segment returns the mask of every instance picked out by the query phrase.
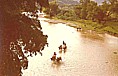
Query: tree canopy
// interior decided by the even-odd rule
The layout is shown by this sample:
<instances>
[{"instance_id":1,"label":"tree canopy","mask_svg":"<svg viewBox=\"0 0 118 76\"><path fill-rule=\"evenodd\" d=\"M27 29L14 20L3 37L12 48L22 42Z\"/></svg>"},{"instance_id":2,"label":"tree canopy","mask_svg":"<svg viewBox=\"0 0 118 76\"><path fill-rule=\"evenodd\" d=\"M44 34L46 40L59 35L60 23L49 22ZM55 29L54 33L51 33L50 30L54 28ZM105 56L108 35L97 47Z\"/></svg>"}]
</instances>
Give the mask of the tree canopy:
<instances>
[{"instance_id":1,"label":"tree canopy","mask_svg":"<svg viewBox=\"0 0 118 76\"><path fill-rule=\"evenodd\" d=\"M22 47L23 45L26 52L31 52L33 55L34 51L36 55L37 52L39 52L44 49L44 47L47 42L47 35L43 35L43 33L40 22L39 20L35 19L28 18L28 17L22 14L22 12L30 12L34 13L38 8L36 7L36 3L40 5L42 7L48 7L49 5L48 0L0 0L0 47L1 45L0 50L0 76L22 76L21 69L25 67L27 68L28 63L27 58L24 54ZM21 60L20 58L21 56Z\"/></svg>"}]
</instances>

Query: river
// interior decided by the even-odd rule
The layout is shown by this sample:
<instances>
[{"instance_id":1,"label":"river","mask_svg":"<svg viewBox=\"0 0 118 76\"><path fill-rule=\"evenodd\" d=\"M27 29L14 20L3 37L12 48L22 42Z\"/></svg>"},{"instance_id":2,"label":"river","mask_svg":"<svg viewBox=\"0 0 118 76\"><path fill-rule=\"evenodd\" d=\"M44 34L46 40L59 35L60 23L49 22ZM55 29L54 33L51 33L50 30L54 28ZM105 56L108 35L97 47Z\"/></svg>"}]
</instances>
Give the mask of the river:
<instances>
[{"instance_id":1,"label":"river","mask_svg":"<svg viewBox=\"0 0 118 76\"><path fill-rule=\"evenodd\" d=\"M102 35L98 35L100 36L100 39L88 38L90 37L86 36L86 33L82 34L84 33L78 31L74 28L70 27L65 24L61 23L53 24L55 23L49 23L43 20L41 20L41 24L43 29L44 34L48 35L48 39L49 47L44 47L46 48L42 51L43 55L42 57L40 54L32 57L28 57L29 62L28 69L24 70L22 70L23 74L23 76L118 76L118 38L107 34ZM61 56L62 58L62 62L57 64L53 64L53 63L50 59L53 54L53 52L56 52L58 56ZM67 51L64 53L59 53L59 49L58 48L62 43L62 41L65 41L67 45ZM91 35L93 35L92 33Z\"/></svg>"}]
</instances>

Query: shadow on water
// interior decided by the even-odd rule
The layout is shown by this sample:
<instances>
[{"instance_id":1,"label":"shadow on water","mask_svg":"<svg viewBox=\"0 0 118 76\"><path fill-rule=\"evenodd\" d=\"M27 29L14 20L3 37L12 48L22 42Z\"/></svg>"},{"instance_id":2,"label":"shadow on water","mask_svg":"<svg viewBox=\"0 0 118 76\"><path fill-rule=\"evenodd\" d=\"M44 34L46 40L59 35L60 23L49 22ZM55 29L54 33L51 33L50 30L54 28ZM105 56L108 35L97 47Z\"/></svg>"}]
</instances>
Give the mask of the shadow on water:
<instances>
[{"instance_id":1,"label":"shadow on water","mask_svg":"<svg viewBox=\"0 0 118 76\"><path fill-rule=\"evenodd\" d=\"M52 62L51 67L58 69L59 69L61 65L64 65L64 62L60 61L61 62Z\"/></svg>"},{"instance_id":2,"label":"shadow on water","mask_svg":"<svg viewBox=\"0 0 118 76\"><path fill-rule=\"evenodd\" d=\"M64 53L64 55L67 51L67 49L63 50L59 50L60 55L61 54Z\"/></svg>"}]
</instances>

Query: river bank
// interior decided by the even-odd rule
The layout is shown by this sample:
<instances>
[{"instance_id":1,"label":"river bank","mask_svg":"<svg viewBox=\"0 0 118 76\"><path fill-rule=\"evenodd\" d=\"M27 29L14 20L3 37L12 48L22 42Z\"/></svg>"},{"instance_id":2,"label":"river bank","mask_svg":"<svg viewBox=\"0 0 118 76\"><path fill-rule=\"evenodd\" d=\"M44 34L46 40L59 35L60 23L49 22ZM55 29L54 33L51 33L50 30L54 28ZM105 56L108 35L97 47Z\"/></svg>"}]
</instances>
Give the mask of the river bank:
<instances>
[{"instance_id":1,"label":"river bank","mask_svg":"<svg viewBox=\"0 0 118 76\"><path fill-rule=\"evenodd\" d=\"M118 22L112 23L114 22L108 22L104 25L96 23L98 22L93 22L89 20L80 20L72 21L59 19L55 18L53 18L47 21L46 19L47 22L55 24L60 23L66 24L72 27L77 28L80 30L81 28L81 30L87 32L91 32L89 31L95 32L99 34L105 34L106 33L112 35L116 37L118 37L118 25L117 27L118 23Z\"/></svg>"}]
</instances>

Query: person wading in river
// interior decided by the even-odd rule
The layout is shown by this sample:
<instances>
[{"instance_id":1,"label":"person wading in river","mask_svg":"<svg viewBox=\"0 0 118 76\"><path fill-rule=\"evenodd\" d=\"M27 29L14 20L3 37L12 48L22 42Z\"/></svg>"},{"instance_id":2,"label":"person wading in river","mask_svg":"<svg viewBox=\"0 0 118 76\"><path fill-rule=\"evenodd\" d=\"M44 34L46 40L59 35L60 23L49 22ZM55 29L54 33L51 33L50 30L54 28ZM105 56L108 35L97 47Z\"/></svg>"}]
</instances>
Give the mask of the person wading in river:
<instances>
[{"instance_id":1,"label":"person wading in river","mask_svg":"<svg viewBox=\"0 0 118 76\"><path fill-rule=\"evenodd\" d=\"M63 40L63 48L65 51L67 47L65 42Z\"/></svg>"},{"instance_id":2,"label":"person wading in river","mask_svg":"<svg viewBox=\"0 0 118 76\"><path fill-rule=\"evenodd\" d=\"M62 51L62 45L61 45L58 47L60 51L61 49Z\"/></svg>"},{"instance_id":3,"label":"person wading in river","mask_svg":"<svg viewBox=\"0 0 118 76\"><path fill-rule=\"evenodd\" d=\"M51 60L55 61L56 59L56 55L57 55L55 51L51 59Z\"/></svg>"}]
</instances>

